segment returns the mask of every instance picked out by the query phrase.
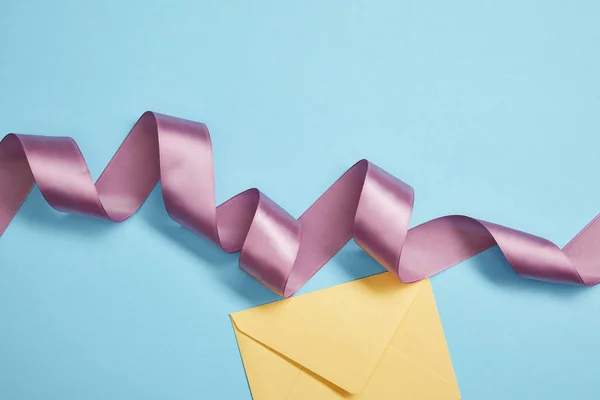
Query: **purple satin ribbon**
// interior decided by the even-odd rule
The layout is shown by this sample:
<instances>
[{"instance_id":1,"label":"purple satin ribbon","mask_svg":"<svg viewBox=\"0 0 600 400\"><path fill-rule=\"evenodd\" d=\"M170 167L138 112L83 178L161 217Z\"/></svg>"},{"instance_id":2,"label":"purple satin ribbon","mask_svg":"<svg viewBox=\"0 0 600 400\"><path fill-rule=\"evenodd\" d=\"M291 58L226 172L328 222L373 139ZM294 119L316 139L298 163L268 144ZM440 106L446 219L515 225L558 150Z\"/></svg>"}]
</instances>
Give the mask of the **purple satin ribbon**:
<instances>
[{"instance_id":1,"label":"purple satin ribbon","mask_svg":"<svg viewBox=\"0 0 600 400\"><path fill-rule=\"evenodd\" d=\"M561 250L548 240L496 224L460 215L445 216L408 229L414 198L413 188L368 161L361 160L349 169L297 220L257 189L249 189L216 207L212 150L209 132L204 124L146 111L140 118L95 184L77 145L71 138L9 134L0 143L0 235L4 232L35 183L49 204L59 211L82 214L122 222L138 210L160 179L164 201L169 215L180 224L209 240L227 252L241 251L239 267L279 294L288 297L297 291L353 237L361 248L405 282L413 282L430 277L497 244L515 271L523 277L573 284L594 285L600 281L600 220L598 216Z\"/></svg>"}]
</instances>

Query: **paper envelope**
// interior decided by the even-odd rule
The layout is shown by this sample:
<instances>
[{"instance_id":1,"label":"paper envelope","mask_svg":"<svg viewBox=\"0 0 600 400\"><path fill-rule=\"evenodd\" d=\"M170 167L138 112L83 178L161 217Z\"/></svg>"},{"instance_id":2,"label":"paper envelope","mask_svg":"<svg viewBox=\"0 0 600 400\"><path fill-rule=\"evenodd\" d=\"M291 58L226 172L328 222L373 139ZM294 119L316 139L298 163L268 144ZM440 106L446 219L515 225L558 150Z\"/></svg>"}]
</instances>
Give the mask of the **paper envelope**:
<instances>
[{"instance_id":1,"label":"paper envelope","mask_svg":"<svg viewBox=\"0 0 600 400\"><path fill-rule=\"evenodd\" d=\"M445 400L461 398L429 280L408 284L401 283L392 273L387 272L333 287L234 313L231 317L247 377L254 400L311 400L315 399L390 400Z\"/></svg>"}]
</instances>

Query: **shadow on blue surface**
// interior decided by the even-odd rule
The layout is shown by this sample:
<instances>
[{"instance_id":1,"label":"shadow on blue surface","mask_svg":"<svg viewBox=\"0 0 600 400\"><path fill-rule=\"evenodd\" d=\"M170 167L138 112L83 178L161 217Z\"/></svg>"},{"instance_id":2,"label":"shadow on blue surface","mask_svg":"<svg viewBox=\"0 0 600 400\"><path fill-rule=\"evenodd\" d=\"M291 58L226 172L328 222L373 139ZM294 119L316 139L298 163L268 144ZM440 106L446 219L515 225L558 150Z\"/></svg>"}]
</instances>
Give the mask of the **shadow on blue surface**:
<instances>
[{"instance_id":1,"label":"shadow on blue surface","mask_svg":"<svg viewBox=\"0 0 600 400\"><path fill-rule=\"evenodd\" d=\"M539 292L562 297L569 297L584 293L589 287L575 285L555 283L523 278L516 274L498 247L494 247L477 255L470 259L475 271L503 290L510 291L522 291ZM356 279L384 271L383 267L363 251L358 249L343 249L335 258L351 279ZM436 279L443 279L443 273L436 275ZM462 268L458 265L451 268Z\"/></svg>"},{"instance_id":2,"label":"shadow on blue surface","mask_svg":"<svg viewBox=\"0 0 600 400\"><path fill-rule=\"evenodd\" d=\"M503 289L509 291L520 291L541 292L557 296L565 297L569 297L578 295L590 289L584 286L548 282L520 277L512 268L498 247L494 247L472 258L473 263L476 271L480 273L494 284Z\"/></svg>"},{"instance_id":3,"label":"shadow on blue surface","mask_svg":"<svg viewBox=\"0 0 600 400\"><path fill-rule=\"evenodd\" d=\"M281 299L280 297L249 275L238 268L239 253L227 253L208 241L173 221L167 214L161 194L160 185L158 185L148 198L139 212L139 217L144 219L150 226L204 262L202 267L210 268L213 276L225 287L229 289L237 295L241 296L252 304L261 304Z\"/></svg>"},{"instance_id":4,"label":"shadow on blue surface","mask_svg":"<svg viewBox=\"0 0 600 400\"><path fill-rule=\"evenodd\" d=\"M34 187L20 209L17 215L25 222L39 228L54 230L59 230L62 232L80 234L93 237L106 234L114 224L113 222L85 216L59 212L52 208L46 201L36 185Z\"/></svg>"},{"instance_id":5,"label":"shadow on blue surface","mask_svg":"<svg viewBox=\"0 0 600 400\"><path fill-rule=\"evenodd\" d=\"M350 280L354 280L386 271L384 267L355 244L352 242L347 245L331 260L338 264L335 268L341 268L342 270Z\"/></svg>"},{"instance_id":6,"label":"shadow on blue surface","mask_svg":"<svg viewBox=\"0 0 600 400\"><path fill-rule=\"evenodd\" d=\"M171 220L166 212L162 198L159 185L151 194L142 207L132 218L141 218L153 228L165 236L192 253L201 260L206 261L202 267L211 268L215 278L226 287L253 304L260 304L277 300L281 298L238 268L238 254L227 254L209 242ZM86 216L62 213L55 210L47 203L36 185L19 211L18 216L25 222L42 229L81 236L94 237L107 234L113 229L117 229L119 225L113 222Z\"/></svg>"},{"instance_id":7,"label":"shadow on blue surface","mask_svg":"<svg viewBox=\"0 0 600 400\"><path fill-rule=\"evenodd\" d=\"M212 269L213 274L223 285L253 304L261 304L277 300L281 298L250 276L238 268L239 253L226 253L209 242L171 220L166 212L159 184L148 198L139 212L131 218L142 218L153 228L202 260ZM508 291L522 291L543 292L557 296L575 296L583 292L587 288L579 286L546 282L522 278L515 273L498 247L494 247L472 258L474 269L494 284ZM92 237L105 234L116 225L112 222L78 215L60 213L50 207L36 187L34 187L18 214L25 221L39 227ZM350 280L357 279L385 271L381 265L354 244L350 244L340 251L333 259L336 268L341 268Z\"/></svg>"}]
</instances>

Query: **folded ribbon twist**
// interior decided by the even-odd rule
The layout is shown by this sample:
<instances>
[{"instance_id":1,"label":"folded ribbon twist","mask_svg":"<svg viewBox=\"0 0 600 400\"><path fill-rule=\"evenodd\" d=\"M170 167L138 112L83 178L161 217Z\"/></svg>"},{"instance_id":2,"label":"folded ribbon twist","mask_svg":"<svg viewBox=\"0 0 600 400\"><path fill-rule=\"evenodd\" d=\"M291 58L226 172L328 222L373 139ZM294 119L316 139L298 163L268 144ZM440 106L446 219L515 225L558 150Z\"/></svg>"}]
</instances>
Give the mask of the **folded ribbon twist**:
<instances>
[{"instance_id":1,"label":"folded ribbon twist","mask_svg":"<svg viewBox=\"0 0 600 400\"><path fill-rule=\"evenodd\" d=\"M600 280L600 241L600 220L599 215L561 250L548 240L506 227L469 217L456 215L441 217L408 230L414 197L412 188L368 161L361 160L349 169L297 220L257 189L249 189L216 207L212 152L209 132L204 124L150 112L142 115L95 184L78 147L72 138L9 134L0 143L0 235L4 232L35 183L49 204L59 211L82 214L122 222L136 212L160 180L166 209L175 221L209 240L227 252L241 251L239 267L279 294L288 297L298 290L352 238L370 255L404 282L412 282L428 278L497 244L514 270L523 277L592 286Z\"/></svg>"}]
</instances>

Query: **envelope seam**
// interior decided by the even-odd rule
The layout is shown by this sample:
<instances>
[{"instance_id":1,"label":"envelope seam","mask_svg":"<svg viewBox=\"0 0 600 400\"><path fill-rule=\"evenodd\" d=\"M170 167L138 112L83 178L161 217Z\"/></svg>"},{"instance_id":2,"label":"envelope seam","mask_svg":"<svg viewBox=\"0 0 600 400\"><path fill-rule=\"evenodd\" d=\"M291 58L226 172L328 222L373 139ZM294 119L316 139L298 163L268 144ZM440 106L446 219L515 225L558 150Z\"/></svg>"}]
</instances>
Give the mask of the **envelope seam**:
<instances>
[{"instance_id":1,"label":"envelope seam","mask_svg":"<svg viewBox=\"0 0 600 400\"><path fill-rule=\"evenodd\" d=\"M408 359L419 366L437 376L450 386L453 386L451 382L440 374L439 372L433 370L424 364L406 355L406 354L394 347L388 342L388 347L396 352L402 356ZM407 311L400 321L396 330L394 336L400 328L401 328L402 324L411 310L418 296L423 289L423 282L418 289L413 299L412 299Z\"/></svg>"},{"instance_id":2,"label":"envelope seam","mask_svg":"<svg viewBox=\"0 0 600 400\"><path fill-rule=\"evenodd\" d=\"M418 288L416 292L413 297L410 301L410 303L406 311L398 323L398 324L392 336L392 337L388 343L388 347L389 346L391 345L389 344L394 336L398 331L404 322L411 310L413 306L415 301L422 290L423 288L423 284L421 281Z\"/></svg>"},{"instance_id":3,"label":"envelope seam","mask_svg":"<svg viewBox=\"0 0 600 400\"><path fill-rule=\"evenodd\" d=\"M290 397L295 387L299 380L299 378L302 372L302 368L298 367L298 372L296 377L294 381L291 386L290 391L289 389L288 393L284 399L284 400L288 400Z\"/></svg>"},{"instance_id":4,"label":"envelope seam","mask_svg":"<svg viewBox=\"0 0 600 400\"><path fill-rule=\"evenodd\" d=\"M429 372L433 374L450 386L453 386L451 382L436 371L435 371L428 367L424 364L408 356L394 347L390 345L388 345L389 348L393 350L397 353L406 358L417 365Z\"/></svg>"},{"instance_id":5,"label":"envelope seam","mask_svg":"<svg viewBox=\"0 0 600 400\"><path fill-rule=\"evenodd\" d=\"M378 360L372 370L371 370L364 386L368 385L368 384L372 377L385 352L386 347L391 347L390 343L392 339L397 332L399 330L411 309L416 299L423 288L423 281L416 283L412 284L419 285L416 292L411 300L407 310L398 323L398 324L382 353L380 355Z\"/></svg>"}]
</instances>

